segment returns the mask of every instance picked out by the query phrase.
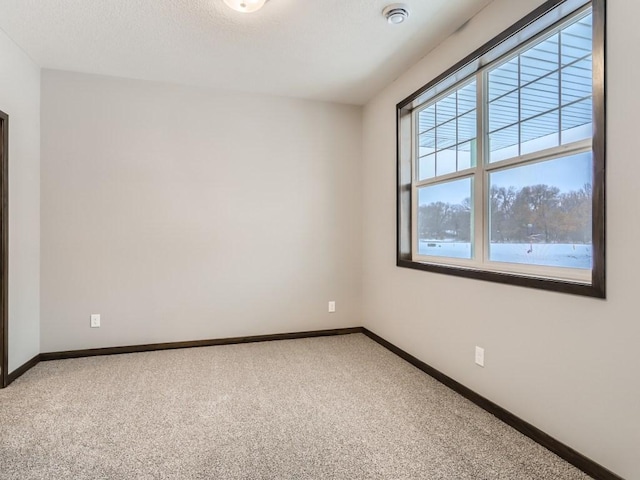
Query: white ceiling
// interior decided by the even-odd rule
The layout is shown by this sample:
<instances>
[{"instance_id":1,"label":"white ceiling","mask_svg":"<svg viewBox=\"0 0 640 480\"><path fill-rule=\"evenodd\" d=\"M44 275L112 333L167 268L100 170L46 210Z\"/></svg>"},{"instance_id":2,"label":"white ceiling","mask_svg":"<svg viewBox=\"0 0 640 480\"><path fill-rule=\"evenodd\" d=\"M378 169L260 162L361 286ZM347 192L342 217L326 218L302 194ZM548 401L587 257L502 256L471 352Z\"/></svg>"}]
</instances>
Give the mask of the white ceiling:
<instances>
[{"instance_id":1,"label":"white ceiling","mask_svg":"<svg viewBox=\"0 0 640 480\"><path fill-rule=\"evenodd\" d=\"M256 14L242 14L232 10L219 0L0 0L0 26L40 67L207 87L254 93L261 93L357 104L364 103L488 4L492 0L404 0L412 12L409 21L399 26L388 25L381 14L382 8L394 0L271 0Z\"/></svg>"}]
</instances>

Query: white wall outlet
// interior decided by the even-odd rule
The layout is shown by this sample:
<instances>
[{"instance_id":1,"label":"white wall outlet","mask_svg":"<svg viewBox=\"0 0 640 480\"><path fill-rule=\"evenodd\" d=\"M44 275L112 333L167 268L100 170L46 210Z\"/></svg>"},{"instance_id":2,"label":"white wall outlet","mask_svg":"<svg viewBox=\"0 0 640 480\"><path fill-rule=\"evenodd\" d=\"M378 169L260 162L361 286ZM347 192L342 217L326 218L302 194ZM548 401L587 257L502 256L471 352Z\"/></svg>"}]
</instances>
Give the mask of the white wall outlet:
<instances>
[{"instance_id":1,"label":"white wall outlet","mask_svg":"<svg viewBox=\"0 0 640 480\"><path fill-rule=\"evenodd\" d=\"M335 313L336 311L336 302L334 301L329 301L328 304L328 312L331 313Z\"/></svg>"},{"instance_id":2,"label":"white wall outlet","mask_svg":"<svg viewBox=\"0 0 640 480\"><path fill-rule=\"evenodd\" d=\"M90 327L93 328L99 328L101 325L101 321L100 314L91 314L90 319Z\"/></svg>"},{"instance_id":3,"label":"white wall outlet","mask_svg":"<svg viewBox=\"0 0 640 480\"><path fill-rule=\"evenodd\" d=\"M475 350L475 363L480 366L484 368L484 348L482 348L476 345Z\"/></svg>"}]
</instances>

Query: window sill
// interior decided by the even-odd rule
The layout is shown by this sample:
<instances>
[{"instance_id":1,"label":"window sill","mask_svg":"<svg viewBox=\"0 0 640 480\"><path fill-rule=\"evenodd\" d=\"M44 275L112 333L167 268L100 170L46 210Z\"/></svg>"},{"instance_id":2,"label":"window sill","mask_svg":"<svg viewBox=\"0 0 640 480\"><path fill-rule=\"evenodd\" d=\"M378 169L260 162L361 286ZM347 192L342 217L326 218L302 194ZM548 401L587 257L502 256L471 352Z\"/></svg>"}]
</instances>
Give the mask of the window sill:
<instances>
[{"instance_id":1,"label":"window sill","mask_svg":"<svg viewBox=\"0 0 640 480\"><path fill-rule=\"evenodd\" d=\"M563 280L559 280L507 273L482 270L470 268L419 262L415 261L410 258L404 258L398 257L396 266L400 267L467 278L532 288L604 299L606 295L605 289L597 286L595 282L588 284Z\"/></svg>"}]
</instances>

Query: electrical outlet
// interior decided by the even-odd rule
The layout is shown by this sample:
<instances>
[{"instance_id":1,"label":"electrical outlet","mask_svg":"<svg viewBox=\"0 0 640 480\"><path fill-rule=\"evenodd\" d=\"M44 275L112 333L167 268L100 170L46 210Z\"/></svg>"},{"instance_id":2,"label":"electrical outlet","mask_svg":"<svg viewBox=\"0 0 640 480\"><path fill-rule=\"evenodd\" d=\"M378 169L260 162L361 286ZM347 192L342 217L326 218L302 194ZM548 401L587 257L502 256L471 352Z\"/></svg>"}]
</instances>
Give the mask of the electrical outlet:
<instances>
[{"instance_id":1,"label":"electrical outlet","mask_svg":"<svg viewBox=\"0 0 640 480\"><path fill-rule=\"evenodd\" d=\"M328 312L331 313L335 313L336 311L336 302L334 301L329 301L328 304Z\"/></svg>"},{"instance_id":2,"label":"electrical outlet","mask_svg":"<svg viewBox=\"0 0 640 480\"><path fill-rule=\"evenodd\" d=\"M484 348L482 348L476 345L475 350L475 363L480 366L484 368Z\"/></svg>"},{"instance_id":3,"label":"electrical outlet","mask_svg":"<svg viewBox=\"0 0 640 480\"><path fill-rule=\"evenodd\" d=\"M90 327L93 328L99 328L101 325L101 321L100 314L91 314L90 319Z\"/></svg>"}]
</instances>

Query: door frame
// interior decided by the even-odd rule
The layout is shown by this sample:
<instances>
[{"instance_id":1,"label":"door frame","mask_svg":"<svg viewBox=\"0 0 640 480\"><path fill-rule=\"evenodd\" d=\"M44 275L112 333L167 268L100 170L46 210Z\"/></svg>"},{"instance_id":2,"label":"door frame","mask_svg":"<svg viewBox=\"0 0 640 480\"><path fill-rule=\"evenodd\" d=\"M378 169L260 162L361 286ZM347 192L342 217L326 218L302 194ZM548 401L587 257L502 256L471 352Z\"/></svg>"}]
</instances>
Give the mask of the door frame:
<instances>
[{"instance_id":1,"label":"door frame","mask_svg":"<svg viewBox=\"0 0 640 480\"><path fill-rule=\"evenodd\" d=\"M9 139L8 130L9 116L0 109L0 363L0 388L5 388L8 384L9 375L8 368L8 256L8 182L8 143Z\"/></svg>"}]
</instances>

